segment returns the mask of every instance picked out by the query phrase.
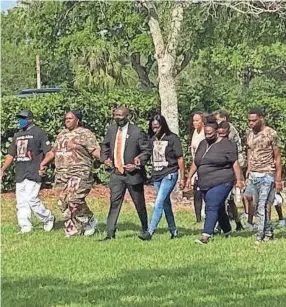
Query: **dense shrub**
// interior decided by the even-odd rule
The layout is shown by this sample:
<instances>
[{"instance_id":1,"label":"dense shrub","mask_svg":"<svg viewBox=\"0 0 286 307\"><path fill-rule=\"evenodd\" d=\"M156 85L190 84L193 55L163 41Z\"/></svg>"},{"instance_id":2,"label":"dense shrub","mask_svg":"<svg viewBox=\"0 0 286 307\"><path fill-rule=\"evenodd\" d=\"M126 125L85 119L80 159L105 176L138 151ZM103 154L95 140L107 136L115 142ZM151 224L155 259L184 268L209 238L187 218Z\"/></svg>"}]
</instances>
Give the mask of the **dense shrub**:
<instances>
[{"instance_id":1,"label":"dense shrub","mask_svg":"<svg viewBox=\"0 0 286 307\"><path fill-rule=\"evenodd\" d=\"M66 111L72 109L78 109L82 110L84 117L84 124L90 128L96 135L100 143L103 139L107 127L112 121L112 108L116 105L124 105L128 106L131 112L131 120L146 131L149 119L152 113L160 110L159 102L159 98L157 94L149 94L134 90L121 90L103 94L97 94L71 95L67 93L61 94L47 95L37 96L33 98L25 99L21 99L14 97L6 97L2 99L2 108L1 112L2 122L1 136L2 146L1 151L3 160L11 141L12 136L18 129L15 115L21 108L29 108L33 111L35 118L35 122L46 131L52 143L56 136L63 127L63 118ZM219 108L226 110L230 113L232 123L236 126L241 135L244 136L247 130L247 109L252 106L258 106L263 108L266 114L265 118L268 125L276 129L284 146L282 150L284 170L286 169L286 152L285 148L286 134L286 100L282 97L273 97L265 95L251 94L243 95L231 94L218 104L217 100L206 96L204 92L200 93L190 91L184 95L179 95L180 104L179 108L180 120L180 135L188 166L190 162L190 156L187 151L190 140L189 132L190 114L195 111L214 111ZM93 171L98 182L106 183L109 175L104 166L95 160ZM3 189L11 189L15 186L14 179L14 169L12 166L8 172L3 185ZM52 182L52 169L46 179L48 182ZM257 89L254 93L260 93Z\"/></svg>"},{"instance_id":2,"label":"dense shrub","mask_svg":"<svg viewBox=\"0 0 286 307\"><path fill-rule=\"evenodd\" d=\"M82 110L84 118L83 123L96 134L99 142L103 140L107 126L112 122L112 108L116 105L124 105L129 107L131 114L131 120L146 131L148 122L151 114L159 110L158 96L144 93L137 91L126 91L119 91L103 94L88 94L76 96L71 96L66 93L62 94L41 95L30 98L22 99L15 97L6 97L2 99L2 106L1 115L2 119L1 140L2 145L1 150L3 160L15 132L18 131L17 121L15 116L22 108L30 108L34 114L35 123L44 129L52 143L63 127L63 120L65 112L72 109L78 109ZM99 161L95 161L93 170L96 177L97 181L106 183L108 175L104 167ZM3 183L3 190L11 189L15 186L14 179L14 168L10 167ZM52 172L50 172L48 178L46 178L47 182L52 182Z\"/></svg>"}]
</instances>

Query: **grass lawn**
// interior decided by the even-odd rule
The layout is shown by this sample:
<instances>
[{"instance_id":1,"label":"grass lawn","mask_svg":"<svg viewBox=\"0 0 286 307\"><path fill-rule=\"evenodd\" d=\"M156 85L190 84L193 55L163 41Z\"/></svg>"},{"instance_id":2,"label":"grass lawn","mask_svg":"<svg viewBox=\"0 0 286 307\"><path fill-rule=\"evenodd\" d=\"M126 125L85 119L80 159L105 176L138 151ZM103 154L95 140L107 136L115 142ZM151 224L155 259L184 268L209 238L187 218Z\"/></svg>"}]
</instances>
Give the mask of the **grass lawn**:
<instances>
[{"instance_id":1,"label":"grass lawn","mask_svg":"<svg viewBox=\"0 0 286 307\"><path fill-rule=\"evenodd\" d=\"M90 238L81 237L65 238L63 232L55 199L46 199L47 206L53 209L58 218L56 229L50 233L45 233L38 222L34 221L35 228L33 234L17 235L18 228L16 224L15 209L15 201L2 199L2 307L58 307L62 306L75 307L114 307L118 306L131 307L174 307L195 306L208 307L223 306L248 307L252 306L267 307L286 306L286 229L276 230L276 240L255 245L253 234L245 231L228 239L216 236L214 241L205 246L197 246L193 240L198 237L202 226L194 224L194 213L190 210L177 210L176 219L182 238L170 241L165 221L161 222L159 231L149 243L138 240L139 224L135 209L126 203L119 219L119 231L116 240L105 242L98 241L104 237L105 221L108 208L108 201L93 199L88 201L100 221L99 228L101 232Z\"/></svg>"}]
</instances>

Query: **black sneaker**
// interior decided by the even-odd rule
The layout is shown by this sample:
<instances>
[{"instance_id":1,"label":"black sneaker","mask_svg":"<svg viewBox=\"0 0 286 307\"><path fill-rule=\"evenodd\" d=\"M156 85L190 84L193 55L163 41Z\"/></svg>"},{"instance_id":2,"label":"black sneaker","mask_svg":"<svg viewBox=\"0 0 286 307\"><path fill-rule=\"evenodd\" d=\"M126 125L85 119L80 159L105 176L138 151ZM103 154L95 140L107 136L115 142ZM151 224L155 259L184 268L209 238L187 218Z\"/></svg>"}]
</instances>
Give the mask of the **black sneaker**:
<instances>
[{"instance_id":1,"label":"black sneaker","mask_svg":"<svg viewBox=\"0 0 286 307\"><path fill-rule=\"evenodd\" d=\"M107 235L104 239L100 240L101 241L103 242L115 239L115 235L111 236Z\"/></svg>"},{"instance_id":2,"label":"black sneaker","mask_svg":"<svg viewBox=\"0 0 286 307\"><path fill-rule=\"evenodd\" d=\"M270 241L274 240L274 235L269 235L271 236L265 235L264 241Z\"/></svg>"},{"instance_id":3,"label":"black sneaker","mask_svg":"<svg viewBox=\"0 0 286 307\"><path fill-rule=\"evenodd\" d=\"M171 234L170 239L174 239L178 238L178 232L176 231L172 233Z\"/></svg>"},{"instance_id":4,"label":"black sneaker","mask_svg":"<svg viewBox=\"0 0 286 307\"><path fill-rule=\"evenodd\" d=\"M244 228L241 222L239 221L240 222L236 222L236 227L235 231L238 232L244 230Z\"/></svg>"},{"instance_id":5,"label":"black sneaker","mask_svg":"<svg viewBox=\"0 0 286 307\"><path fill-rule=\"evenodd\" d=\"M257 244L261 244L259 243L263 242L263 238L261 236L257 236L256 239L255 243Z\"/></svg>"},{"instance_id":6,"label":"black sneaker","mask_svg":"<svg viewBox=\"0 0 286 307\"><path fill-rule=\"evenodd\" d=\"M152 239L152 235L147 231L143 233L138 235L138 238L144 241L148 241Z\"/></svg>"}]
</instances>

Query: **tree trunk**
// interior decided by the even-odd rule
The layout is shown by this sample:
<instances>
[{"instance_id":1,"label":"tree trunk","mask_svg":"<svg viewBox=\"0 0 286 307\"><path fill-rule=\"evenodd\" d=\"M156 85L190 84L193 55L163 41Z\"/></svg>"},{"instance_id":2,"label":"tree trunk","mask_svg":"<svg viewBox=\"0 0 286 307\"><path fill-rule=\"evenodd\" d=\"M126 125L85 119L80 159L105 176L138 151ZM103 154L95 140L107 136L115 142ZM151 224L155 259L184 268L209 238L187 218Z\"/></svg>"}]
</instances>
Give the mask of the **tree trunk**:
<instances>
[{"instance_id":1,"label":"tree trunk","mask_svg":"<svg viewBox=\"0 0 286 307\"><path fill-rule=\"evenodd\" d=\"M154 2L146 0L142 0L142 2L147 9L149 14L149 18L148 22L155 49L155 58L158 64L159 93L161 101L161 114L165 117L172 132L179 134L178 100L176 90L176 67L177 51L183 18L185 4L181 2L175 3L172 14L168 38L165 44L159 22L159 19Z\"/></svg>"},{"instance_id":2,"label":"tree trunk","mask_svg":"<svg viewBox=\"0 0 286 307\"><path fill-rule=\"evenodd\" d=\"M181 70L176 68L177 52L183 18L184 8L189 4L181 2L176 2L173 8L168 38L167 38L166 43L164 42L154 1L146 0L141 0L144 5L148 10L149 16L148 22L155 49L155 54L154 56L157 61L158 67L159 93L161 102L161 113L166 119L170 129L174 133L179 134L178 102L176 88L176 76ZM172 200L178 201L178 200L182 199L182 193L177 184L171 195Z\"/></svg>"},{"instance_id":3,"label":"tree trunk","mask_svg":"<svg viewBox=\"0 0 286 307\"><path fill-rule=\"evenodd\" d=\"M175 79L173 75L174 65L171 55L165 55L163 59L158 60L158 65L159 87L159 91L161 102L161 113L166 119L168 124L171 131L179 135L179 129L178 106L178 102L176 90L176 86Z\"/></svg>"}]
</instances>

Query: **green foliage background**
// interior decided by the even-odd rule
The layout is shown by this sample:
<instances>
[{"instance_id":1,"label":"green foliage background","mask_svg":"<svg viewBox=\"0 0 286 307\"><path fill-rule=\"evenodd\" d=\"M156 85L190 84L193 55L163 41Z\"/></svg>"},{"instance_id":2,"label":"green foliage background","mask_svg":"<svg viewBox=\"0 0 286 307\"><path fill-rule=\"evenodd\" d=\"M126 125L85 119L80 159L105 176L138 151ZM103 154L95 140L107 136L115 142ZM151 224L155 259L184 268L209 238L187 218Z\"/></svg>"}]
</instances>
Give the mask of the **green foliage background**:
<instances>
[{"instance_id":1,"label":"green foliage background","mask_svg":"<svg viewBox=\"0 0 286 307\"><path fill-rule=\"evenodd\" d=\"M63 127L63 120L65 112L72 109L78 109L82 110L84 117L83 123L96 134L99 142L103 140L107 126L113 122L112 117L112 108L116 105L123 105L128 106L131 112L131 121L135 123L147 132L148 120L152 114L160 111L159 99L158 95L134 90L118 90L107 93L76 95L70 95L67 93L36 96L28 99L22 99L15 97L6 97L2 99L2 108L1 112L2 122L1 136L2 144L1 153L3 159L6 154L14 133L18 130L15 114L22 108L28 108L32 110L35 117L35 123L44 129L52 142ZM247 109L252 106L261 106L265 111L267 124L276 129L281 139L282 144L285 144L286 132L286 101L282 98L267 96L260 97L256 91L246 97L241 96L237 97L234 92L227 101L218 103L219 102L207 103L210 107L206 109L203 103L198 103L198 101L204 102L203 97L197 98L200 93L193 92L189 92L189 95L181 96L180 111L180 136L183 146L187 163L189 164L190 160L190 156L188 152L188 147L190 140L190 115L195 111L201 110L211 112L220 108L226 110L230 113L232 123L236 126L242 138L247 130ZM96 178L97 182L106 183L109 175L103 164L95 160L93 172ZM8 172L3 185L3 189L10 189L14 188L14 169L12 166ZM286 166L286 151L285 147L282 149L284 170ZM51 182L53 177L53 172L51 169L45 181Z\"/></svg>"},{"instance_id":2,"label":"green foliage background","mask_svg":"<svg viewBox=\"0 0 286 307\"><path fill-rule=\"evenodd\" d=\"M10 138L17 129L15 114L22 107L30 107L35 114L38 124L46 130L52 142L62 127L62 119L65 111L75 107L81 109L85 116L85 121L101 142L107 126L111 121L111 109L114 104L125 104L130 107L133 121L146 130L150 112L160 111L160 101L158 93L158 78L154 47L147 20L147 12L135 1L36 1L30 0L25 7L16 7L6 13L1 13L1 63L2 127L1 131L2 143L2 155L6 154ZM176 79L180 120L180 135L188 163L190 159L188 152L190 125L190 114L195 111L211 112L220 109L224 109L230 112L232 121L243 137L247 129L246 113L250 106L262 107L265 111L267 124L276 129L283 144L283 161L285 170L286 106L286 16L283 12L263 13L258 16L251 14L242 14L227 7L214 5L206 9L206 5L192 4L185 11L176 59L178 69L185 58L189 59L184 69ZM66 91L60 95L50 95L21 100L16 98L17 92L24 88L32 88L36 86L35 69L35 56L40 55L42 87L60 87ZM158 1L156 5L164 40L169 35L173 1ZM105 182L108 176L103 166L95 163L94 171L98 181ZM13 167L6 178L4 188L13 188Z\"/></svg>"},{"instance_id":3,"label":"green foliage background","mask_svg":"<svg viewBox=\"0 0 286 307\"><path fill-rule=\"evenodd\" d=\"M70 96L66 93L61 94L41 95L27 99L22 99L15 97L6 97L2 99L2 108L1 112L2 122L1 137L2 143L1 152L3 160L15 132L18 131L17 122L15 115L23 108L30 108L34 114L35 123L44 129L48 135L51 142L54 142L57 135L63 127L63 122L65 111L78 109L82 111L84 116L83 123L96 134L99 142L103 141L107 126L113 122L112 117L112 110L115 105L124 105L129 107L131 112L130 119L144 130L147 131L148 120L153 112L159 109L159 101L158 96L137 91L119 90L104 94L88 94L77 96ZM102 166L99 161L95 161L94 166L94 173L98 182L106 183L108 175L103 164ZM3 186L4 189L10 189L14 187L14 169L12 166L7 173ZM52 172L50 172L47 181L52 180Z\"/></svg>"}]
</instances>

